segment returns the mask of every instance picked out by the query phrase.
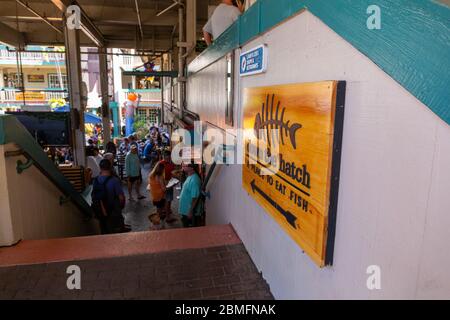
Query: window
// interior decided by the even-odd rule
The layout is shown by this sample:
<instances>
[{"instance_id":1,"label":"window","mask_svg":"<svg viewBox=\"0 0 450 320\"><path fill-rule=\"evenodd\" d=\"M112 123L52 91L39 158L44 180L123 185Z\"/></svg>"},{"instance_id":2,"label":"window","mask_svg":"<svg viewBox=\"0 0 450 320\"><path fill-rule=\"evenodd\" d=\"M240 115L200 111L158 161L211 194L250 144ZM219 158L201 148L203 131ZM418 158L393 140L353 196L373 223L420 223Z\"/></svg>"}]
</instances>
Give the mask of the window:
<instances>
[{"instance_id":1,"label":"window","mask_svg":"<svg viewBox=\"0 0 450 320\"><path fill-rule=\"evenodd\" d=\"M6 86L12 88L21 88L23 85L23 78L22 74L16 73L8 73L7 75Z\"/></svg>"},{"instance_id":2,"label":"window","mask_svg":"<svg viewBox=\"0 0 450 320\"><path fill-rule=\"evenodd\" d=\"M137 111L137 115L140 119L144 119L146 123L150 125L157 124L159 123L159 111L155 109L143 108L138 108Z\"/></svg>"},{"instance_id":3,"label":"window","mask_svg":"<svg viewBox=\"0 0 450 320\"><path fill-rule=\"evenodd\" d=\"M137 109L137 113L138 117L146 120L147 122L147 110L145 109Z\"/></svg>"},{"instance_id":4,"label":"window","mask_svg":"<svg viewBox=\"0 0 450 320\"><path fill-rule=\"evenodd\" d=\"M61 88L60 81L58 74L48 74L48 87L51 88ZM67 75L63 74L61 74L62 82L63 84L63 88L61 89L67 89Z\"/></svg>"}]
</instances>

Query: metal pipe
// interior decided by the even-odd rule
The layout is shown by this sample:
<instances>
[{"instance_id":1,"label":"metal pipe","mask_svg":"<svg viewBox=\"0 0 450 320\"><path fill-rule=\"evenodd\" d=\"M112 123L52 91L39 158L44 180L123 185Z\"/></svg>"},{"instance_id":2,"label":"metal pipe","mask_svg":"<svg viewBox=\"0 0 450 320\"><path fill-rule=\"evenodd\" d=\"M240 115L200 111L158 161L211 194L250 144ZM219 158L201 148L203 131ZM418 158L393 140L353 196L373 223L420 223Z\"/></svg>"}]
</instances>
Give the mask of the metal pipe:
<instances>
[{"instance_id":1,"label":"metal pipe","mask_svg":"<svg viewBox=\"0 0 450 320\"><path fill-rule=\"evenodd\" d=\"M164 107L165 109L164 102L164 83L165 79L163 76L161 79L160 77L161 93L161 126L164 126L165 124L165 116ZM163 69L162 67L162 71L164 71Z\"/></svg>"},{"instance_id":2,"label":"metal pipe","mask_svg":"<svg viewBox=\"0 0 450 320\"><path fill-rule=\"evenodd\" d=\"M180 112L180 116L183 120L184 104L184 92L183 88L184 84L183 81L177 81L178 89L178 105ZM184 6L180 6L178 10L179 16L179 41L180 43L184 42ZM178 64L178 79L181 80L184 76L184 66L183 51L183 47L179 45Z\"/></svg>"},{"instance_id":3,"label":"metal pipe","mask_svg":"<svg viewBox=\"0 0 450 320\"><path fill-rule=\"evenodd\" d=\"M52 28L60 34L63 34L63 31L58 28L52 24L49 20L42 16L37 12L26 4L20 0L16 0L17 4L18 3L24 7L29 11L38 17L42 20Z\"/></svg>"},{"instance_id":4,"label":"metal pipe","mask_svg":"<svg viewBox=\"0 0 450 320\"><path fill-rule=\"evenodd\" d=\"M142 26L140 12L138 2L138 0L135 0L135 4L137 13L138 23L140 31L141 37L141 44L143 45L144 38L144 34Z\"/></svg>"},{"instance_id":5,"label":"metal pipe","mask_svg":"<svg viewBox=\"0 0 450 320\"><path fill-rule=\"evenodd\" d=\"M124 56L141 56L156 55L160 56L161 55L170 52L168 51L156 51L154 52L144 53L140 54L124 53L110 53L90 52L80 52L80 54L92 54L103 55ZM65 53L65 51L58 51L38 50L26 50L22 49L18 50L12 50L7 47L7 51L10 52L20 52L41 53Z\"/></svg>"}]
</instances>

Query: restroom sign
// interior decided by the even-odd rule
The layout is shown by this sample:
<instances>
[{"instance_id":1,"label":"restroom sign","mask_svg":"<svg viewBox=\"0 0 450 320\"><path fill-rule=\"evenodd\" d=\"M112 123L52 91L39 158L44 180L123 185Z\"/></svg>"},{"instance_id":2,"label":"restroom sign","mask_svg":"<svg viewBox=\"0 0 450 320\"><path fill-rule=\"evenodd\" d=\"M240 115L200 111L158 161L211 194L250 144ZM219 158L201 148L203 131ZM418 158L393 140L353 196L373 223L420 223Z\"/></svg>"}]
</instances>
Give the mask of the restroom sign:
<instances>
[{"instance_id":1,"label":"restroom sign","mask_svg":"<svg viewBox=\"0 0 450 320\"><path fill-rule=\"evenodd\" d=\"M243 139L244 151L244 162L242 174L243 188L280 226L280 230L288 234L311 259L320 267L332 265L339 181L340 160L345 96L345 82L337 81L325 81L321 82L294 84L265 87L245 88L243 100L244 115L243 124L245 131Z\"/></svg>"},{"instance_id":2,"label":"restroom sign","mask_svg":"<svg viewBox=\"0 0 450 320\"><path fill-rule=\"evenodd\" d=\"M257 47L245 52L240 55L240 76L244 76L257 74L265 72L267 67L267 49L266 45L261 45Z\"/></svg>"}]
</instances>

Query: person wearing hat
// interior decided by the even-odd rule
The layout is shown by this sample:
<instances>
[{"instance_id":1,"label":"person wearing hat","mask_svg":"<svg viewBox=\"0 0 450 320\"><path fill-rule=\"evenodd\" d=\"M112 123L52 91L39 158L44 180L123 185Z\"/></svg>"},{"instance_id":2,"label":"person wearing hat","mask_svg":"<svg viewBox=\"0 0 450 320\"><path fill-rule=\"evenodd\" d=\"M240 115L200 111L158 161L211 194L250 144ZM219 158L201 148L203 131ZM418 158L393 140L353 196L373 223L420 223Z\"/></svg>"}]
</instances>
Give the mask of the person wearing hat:
<instances>
[{"instance_id":1,"label":"person wearing hat","mask_svg":"<svg viewBox=\"0 0 450 320\"><path fill-rule=\"evenodd\" d=\"M186 174L187 178L183 184L182 189L180 194L179 205L179 212L181 216L182 220L183 227L194 227L200 225L202 211L201 206L200 200L201 192L201 180L198 171L198 165L193 163L185 164L183 162L182 167L183 172Z\"/></svg>"},{"instance_id":2,"label":"person wearing hat","mask_svg":"<svg viewBox=\"0 0 450 320\"><path fill-rule=\"evenodd\" d=\"M137 145L131 143L130 147L130 151L127 155L125 159L125 168L127 176L128 184L129 200L133 202L132 190L134 184L135 186L138 200L146 198L140 193L140 189L142 181L141 169L140 164L140 160L138 154L138 150Z\"/></svg>"}]
</instances>

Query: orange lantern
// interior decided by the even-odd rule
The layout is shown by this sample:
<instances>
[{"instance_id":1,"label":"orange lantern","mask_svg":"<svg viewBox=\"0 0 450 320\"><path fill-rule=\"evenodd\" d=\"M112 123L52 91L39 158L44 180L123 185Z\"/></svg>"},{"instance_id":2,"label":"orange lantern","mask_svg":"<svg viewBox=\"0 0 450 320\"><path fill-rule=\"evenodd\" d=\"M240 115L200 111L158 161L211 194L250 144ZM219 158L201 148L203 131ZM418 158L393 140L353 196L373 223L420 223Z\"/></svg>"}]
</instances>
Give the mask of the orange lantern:
<instances>
[{"instance_id":1,"label":"orange lantern","mask_svg":"<svg viewBox=\"0 0 450 320\"><path fill-rule=\"evenodd\" d=\"M129 93L127 97L129 99L127 100L133 101L133 102L137 100L138 97L137 96L135 93Z\"/></svg>"}]
</instances>

